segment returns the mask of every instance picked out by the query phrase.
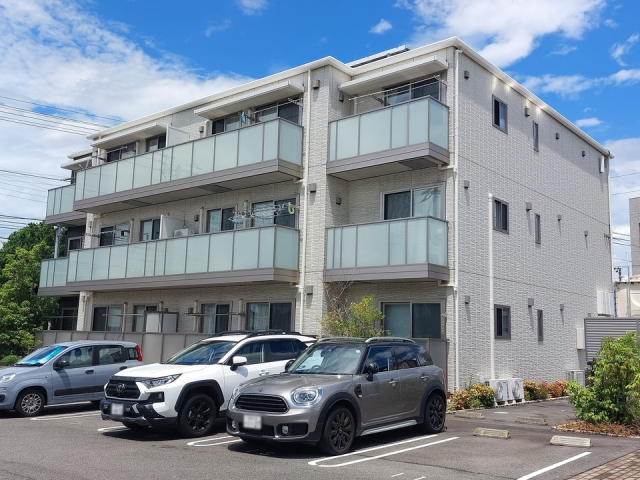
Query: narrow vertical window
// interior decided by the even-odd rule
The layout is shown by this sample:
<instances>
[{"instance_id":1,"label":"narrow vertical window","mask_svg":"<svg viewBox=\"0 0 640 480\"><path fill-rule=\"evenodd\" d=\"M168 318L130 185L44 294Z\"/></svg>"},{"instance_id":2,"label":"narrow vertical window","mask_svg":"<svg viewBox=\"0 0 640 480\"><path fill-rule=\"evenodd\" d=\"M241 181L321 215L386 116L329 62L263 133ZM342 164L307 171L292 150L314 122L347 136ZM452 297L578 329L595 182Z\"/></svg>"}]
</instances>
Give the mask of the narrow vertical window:
<instances>
[{"instance_id":1,"label":"narrow vertical window","mask_svg":"<svg viewBox=\"0 0 640 480\"><path fill-rule=\"evenodd\" d=\"M535 243L537 244L541 244L541 217L538 213L535 216Z\"/></svg>"},{"instance_id":2,"label":"narrow vertical window","mask_svg":"<svg viewBox=\"0 0 640 480\"><path fill-rule=\"evenodd\" d=\"M501 130L506 133L507 131L507 105L503 102L494 96L493 99L493 125L497 128Z\"/></svg>"},{"instance_id":3,"label":"narrow vertical window","mask_svg":"<svg viewBox=\"0 0 640 480\"><path fill-rule=\"evenodd\" d=\"M494 216L493 223L494 229L505 233L509 233L508 222L508 204L499 200L494 200Z\"/></svg>"},{"instance_id":4,"label":"narrow vertical window","mask_svg":"<svg viewBox=\"0 0 640 480\"><path fill-rule=\"evenodd\" d=\"M543 341L544 337L543 330L543 311L541 310L537 310L537 323L538 341Z\"/></svg>"},{"instance_id":5,"label":"narrow vertical window","mask_svg":"<svg viewBox=\"0 0 640 480\"><path fill-rule=\"evenodd\" d=\"M496 305L494 309L495 335L495 339L511 339L510 320L510 307L504 306Z\"/></svg>"},{"instance_id":6,"label":"narrow vertical window","mask_svg":"<svg viewBox=\"0 0 640 480\"><path fill-rule=\"evenodd\" d=\"M533 147L535 151L539 151L539 127L538 123L534 122L533 123Z\"/></svg>"}]
</instances>

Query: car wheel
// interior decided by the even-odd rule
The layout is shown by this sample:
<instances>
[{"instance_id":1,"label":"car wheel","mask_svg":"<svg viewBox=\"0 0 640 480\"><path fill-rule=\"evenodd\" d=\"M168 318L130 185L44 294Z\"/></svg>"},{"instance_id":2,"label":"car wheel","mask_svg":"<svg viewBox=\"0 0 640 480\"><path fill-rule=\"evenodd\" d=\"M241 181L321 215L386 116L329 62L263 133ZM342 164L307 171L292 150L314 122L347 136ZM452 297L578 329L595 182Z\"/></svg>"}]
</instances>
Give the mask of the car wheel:
<instances>
[{"instance_id":1,"label":"car wheel","mask_svg":"<svg viewBox=\"0 0 640 480\"><path fill-rule=\"evenodd\" d=\"M123 426L124 426L134 431L143 431L148 429L148 427L146 426L133 423L126 422L122 422Z\"/></svg>"},{"instance_id":2,"label":"car wheel","mask_svg":"<svg viewBox=\"0 0 640 480\"><path fill-rule=\"evenodd\" d=\"M439 394L434 393L429 396L426 404L424 421L420 426L423 431L431 434L441 432L444 428L446 412L446 408L444 400Z\"/></svg>"},{"instance_id":3,"label":"car wheel","mask_svg":"<svg viewBox=\"0 0 640 480\"><path fill-rule=\"evenodd\" d=\"M43 410L45 403L44 395L39 391L35 389L29 389L20 393L17 398L14 408L17 415L21 417L31 417L39 415Z\"/></svg>"},{"instance_id":4,"label":"car wheel","mask_svg":"<svg viewBox=\"0 0 640 480\"><path fill-rule=\"evenodd\" d=\"M200 437L208 435L213 427L217 409L215 402L207 394L196 394L187 398L179 413L177 426L180 433L186 437Z\"/></svg>"},{"instance_id":5,"label":"car wheel","mask_svg":"<svg viewBox=\"0 0 640 480\"><path fill-rule=\"evenodd\" d=\"M323 430L323 434L319 446L326 453L330 455L340 455L348 452L352 445L355 435L355 427L353 415L349 409L345 407L338 407L331 410L327 416Z\"/></svg>"}]
</instances>

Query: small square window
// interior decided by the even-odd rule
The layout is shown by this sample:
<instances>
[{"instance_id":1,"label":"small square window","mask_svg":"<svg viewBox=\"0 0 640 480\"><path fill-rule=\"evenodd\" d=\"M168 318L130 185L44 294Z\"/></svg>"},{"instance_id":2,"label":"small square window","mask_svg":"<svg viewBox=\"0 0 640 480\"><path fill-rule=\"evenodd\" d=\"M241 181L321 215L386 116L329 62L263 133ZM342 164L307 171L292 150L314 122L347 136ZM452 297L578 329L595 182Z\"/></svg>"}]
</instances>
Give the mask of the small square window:
<instances>
[{"instance_id":1,"label":"small square window","mask_svg":"<svg viewBox=\"0 0 640 480\"><path fill-rule=\"evenodd\" d=\"M543 341L544 337L543 332L543 311L541 310L537 310L537 323L538 341Z\"/></svg>"},{"instance_id":2,"label":"small square window","mask_svg":"<svg viewBox=\"0 0 640 480\"><path fill-rule=\"evenodd\" d=\"M494 229L505 233L509 233L508 210L508 204L500 200L494 200L494 216L493 223Z\"/></svg>"},{"instance_id":3,"label":"small square window","mask_svg":"<svg viewBox=\"0 0 640 480\"><path fill-rule=\"evenodd\" d=\"M537 244L541 244L541 217L538 213L535 216L535 243Z\"/></svg>"},{"instance_id":4,"label":"small square window","mask_svg":"<svg viewBox=\"0 0 640 480\"><path fill-rule=\"evenodd\" d=\"M496 305L495 308L495 339L511 339L510 316L510 307L506 306Z\"/></svg>"},{"instance_id":5,"label":"small square window","mask_svg":"<svg viewBox=\"0 0 640 480\"><path fill-rule=\"evenodd\" d=\"M160 219L152 219L148 220L140 221L140 241L146 241L159 239L160 235Z\"/></svg>"},{"instance_id":6,"label":"small square window","mask_svg":"<svg viewBox=\"0 0 640 480\"><path fill-rule=\"evenodd\" d=\"M493 99L493 125L507 134L507 104L503 102L494 96Z\"/></svg>"},{"instance_id":7,"label":"small square window","mask_svg":"<svg viewBox=\"0 0 640 480\"><path fill-rule=\"evenodd\" d=\"M533 147L535 151L539 151L539 127L538 123L534 122L533 123Z\"/></svg>"}]
</instances>

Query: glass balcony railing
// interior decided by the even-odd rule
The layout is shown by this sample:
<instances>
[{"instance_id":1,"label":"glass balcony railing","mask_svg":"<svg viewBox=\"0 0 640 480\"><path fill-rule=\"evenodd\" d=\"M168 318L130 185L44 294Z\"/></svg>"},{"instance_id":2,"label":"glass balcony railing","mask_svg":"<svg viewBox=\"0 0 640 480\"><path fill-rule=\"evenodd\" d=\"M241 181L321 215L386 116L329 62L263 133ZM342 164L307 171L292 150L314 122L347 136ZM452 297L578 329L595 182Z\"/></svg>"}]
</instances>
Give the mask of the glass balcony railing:
<instances>
[{"instance_id":1,"label":"glass balcony railing","mask_svg":"<svg viewBox=\"0 0 640 480\"><path fill-rule=\"evenodd\" d=\"M204 174L216 172L278 159L301 165L302 161L302 127L283 119L278 119L261 123L174 146L88 169L78 173L76 181L75 202L95 197L163 183Z\"/></svg>"},{"instance_id":2,"label":"glass balcony railing","mask_svg":"<svg viewBox=\"0 0 640 480\"><path fill-rule=\"evenodd\" d=\"M67 185L69 186L60 187L48 190L48 194L46 214L47 217L66 213L70 213L74 211L73 208L75 185Z\"/></svg>"},{"instance_id":3,"label":"glass balcony railing","mask_svg":"<svg viewBox=\"0 0 640 480\"><path fill-rule=\"evenodd\" d=\"M70 251L68 259L46 260L42 262L40 287L58 287L75 282L154 277L173 275L196 274L275 268L298 271L299 230L278 226L263 227L154 241Z\"/></svg>"},{"instance_id":4,"label":"glass balcony railing","mask_svg":"<svg viewBox=\"0 0 640 480\"><path fill-rule=\"evenodd\" d=\"M347 226L327 228L326 269L354 269L366 267L386 267L419 264L430 264L447 267L447 243L448 223L441 219L430 217L418 217Z\"/></svg>"},{"instance_id":5,"label":"glass balcony railing","mask_svg":"<svg viewBox=\"0 0 640 480\"><path fill-rule=\"evenodd\" d=\"M329 124L329 162L421 144L429 142L448 151L449 128L448 123L448 107L442 104L433 98L427 97L353 116L334 121Z\"/></svg>"}]
</instances>

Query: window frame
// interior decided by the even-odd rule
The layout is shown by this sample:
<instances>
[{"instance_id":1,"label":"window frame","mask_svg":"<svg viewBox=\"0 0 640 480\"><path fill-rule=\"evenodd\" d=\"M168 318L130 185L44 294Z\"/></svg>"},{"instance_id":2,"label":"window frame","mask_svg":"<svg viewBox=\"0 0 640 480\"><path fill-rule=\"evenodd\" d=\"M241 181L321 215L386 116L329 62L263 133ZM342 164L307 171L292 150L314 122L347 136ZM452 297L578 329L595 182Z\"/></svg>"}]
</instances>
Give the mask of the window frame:
<instances>
[{"instance_id":1,"label":"window frame","mask_svg":"<svg viewBox=\"0 0 640 480\"><path fill-rule=\"evenodd\" d=\"M223 218L222 211L230 209L234 211L236 210L236 205L233 206L226 206L215 208L213 208L206 210L205 225L205 229L206 233L218 233L228 231L232 231L236 229L236 225L231 222L231 228L227 229L222 229L216 232L212 232L210 228L210 213L217 210L221 210L221 223ZM222 222L221 225L222 228Z\"/></svg>"},{"instance_id":2,"label":"window frame","mask_svg":"<svg viewBox=\"0 0 640 480\"><path fill-rule=\"evenodd\" d=\"M139 242L146 242L150 241L159 240L161 236L161 217L152 217L150 218L140 219L139 224ZM152 230L151 235L152 238L148 239L143 239L143 231L144 233L143 224L146 222L152 222L151 226ZM153 225L156 220L158 223L158 238L153 238Z\"/></svg>"},{"instance_id":3,"label":"window frame","mask_svg":"<svg viewBox=\"0 0 640 480\"><path fill-rule=\"evenodd\" d=\"M501 340L511 340L512 329L511 314L511 310L510 306L498 304L494 304L494 339ZM502 311L507 310L508 312L508 333L505 334L504 331L498 336L498 310ZM504 313L503 312L500 316L501 321L504 317ZM503 330L505 325L501 324L501 330Z\"/></svg>"},{"instance_id":4,"label":"window frame","mask_svg":"<svg viewBox=\"0 0 640 480\"><path fill-rule=\"evenodd\" d=\"M137 141L136 141L121 145L117 147L112 148L105 151L105 160L104 158L105 163L110 163L134 157L137 155ZM109 159L109 155L115 152L120 152L124 151L130 146L133 146L132 150L133 154L123 157L121 152L118 157L119 158L113 159Z\"/></svg>"},{"instance_id":5,"label":"window frame","mask_svg":"<svg viewBox=\"0 0 640 480\"><path fill-rule=\"evenodd\" d=\"M113 304L111 305L94 305L91 311L91 331L106 332L124 332L124 326L125 312L122 304ZM106 311L104 323L105 328L108 327L108 321L107 317L110 315L109 310L112 308L117 308L121 309L121 314L112 314L115 316L119 316L121 317L119 330L95 330L95 321L96 309L101 308L106 308Z\"/></svg>"},{"instance_id":6,"label":"window frame","mask_svg":"<svg viewBox=\"0 0 640 480\"><path fill-rule=\"evenodd\" d=\"M493 200L493 230L504 233L509 234L510 229L509 212L509 203L494 197ZM502 228L503 222L499 221L496 215L496 204L501 204L500 213L500 219L501 221L504 210L504 207L506 207L506 229Z\"/></svg>"},{"instance_id":7,"label":"window frame","mask_svg":"<svg viewBox=\"0 0 640 480\"><path fill-rule=\"evenodd\" d=\"M75 237L71 237L67 238L66 253L67 257L68 256L69 252L75 250L82 250L84 247L85 236L75 236ZM80 241L80 247L78 248L71 249L71 242L73 241Z\"/></svg>"},{"instance_id":8,"label":"window frame","mask_svg":"<svg viewBox=\"0 0 640 480\"><path fill-rule=\"evenodd\" d=\"M428 78L423 78L389 86L383 88L383 106L385 107L402 104L414 100L425 98L432 98L439 102L441 97L443 96L442 87L442 81L433 76L426 77ZM425 83L425 85L434 83L438 85L438 98L431 96L433 95L414 96L414 91L418 88L422 88L415 86L423 82L428 82L429 80L433 80L433 82ZM397 95L400 93L390 93L394 90L398 90L404 87L407 87L407 91L409 98L406 100L394 103L389 103L389 98L393 95Z\"/></svg>"},{"instance_id":9,"label":"window frame","mask_svg":"<svg viewBox=\"0 0 640 480\"><path fill-rule=\"evenodd\" d=\"M539 309L537 311L537 338L539 342L545 341L544 340L544 325L543 310Z\"/></svg>"},{"instance_id":10,"label":"window frame","mask_svg":"<svg viewBox=\"0 0 640 480\"><path fill-rule=\"evenodd\" d=\"M251 202L251 211L255 211L255 205L263 203L271 202L274 207L279 202L283 202L287 200L294 200L294 206L299 207L299 195L295 194L297 195L288 196L274 199L270 200L270 199L259 201ZM298 229L298 209L294 209L294 226L290 227L284 226L287 228L291 228ZM255 225L255 218L250 218L250 228L258 228L270 225ZM277 218L274 210L273 221L272 226L278 225L275 220Z\"/></svg>"},{"instance_id":11,"label":"window frame","mask_svg":"<svg viewBox=\"0 0 640 480\"><path fill-rule=\"evenodd\" d=\"M130 244L131 242L131 238L130 223L120 223L114 224L100 225L100 229L99 246L102 247L121 245ZM126 237L127 241L123 243L116 243L115 240L116 237L115 232L120 231L127 232L127 235L120 235ZM102 243L103 235L109 233L109 228L111 228L112 239L112 243L103 245ZM118 225L119 227L126 226L126 229L117 229Z\"/></svg>"},{"instance_id":12,"label":"window frame","mask_svg":"<svg viewBox=\"0 0 640 480\"><path fill-rule=\"evenodd\" d=\"M213 334L220 333L224 331L233 329L231 323L232 301L204 301L200 303L198 315L197 328L197 333L205 333L203 326L205 316L214 316L213 327L214 325L213 332L205 332ZM219 314L217 308L221 306L228 306L227 321L227 329L218 331L217 316L223 316L226 314ZM212 306L215 312L214 314L204 314L204 308L208 306Z\"/></svg>"},{"instance_id":13,"label":"window frame","mask_svg":"<svg viewBox=\"0 0 640 480\"><path fill-rule=\"evenodd\" d=\"M533 147L534 151L539 152L539 125L537 122L533 121Z\"/></svg>"},{"instance_id":14,"label":"window frame","mask_svg":"<svg viewBox=\"0 0 640 480\"><path fill-rule=\"evenodd\" d=\"M423 185L407 188L403 188L386 191L380 193L380 221L387 221L398 220L404 218L423 218L421 217L416 217L413 215L414 209L414 203L413 199L415 190L427 189L436 187L440 187L440 216L433 218L438 218L445 221L446 213L446 182L437 182L430 184ZM411 216L391 219L385 219L385 199L387 195L402 193L409 192L410 194L410 208Z\"/></svg>"},{"instance_id":15,"label":"window frame","mask_svg":"<svg viewBox=\"0 0 640 480\"><path fill-rule=\"evenodd\" d=\"M269 313L268 314L268 320L267 329L274 329L276 328L271 326L272 319L271 316L271 304L291 304L291 311L289 328L283 331L293 331L295 325L296 301L292 299L289 300L259 301L260 300L251 301L247 301L245 308L245 326L247 330L257 331L259 330L252 330L249 325L250 305L255 304L267 304Z\"/></svg>"},{"instance_id":16,"label":"window frame","mask_svg":"<svg viewBox=\"0 0 640 480\"><path fill-rule=\"evenodd\" d=\"M157 313L158 311L157 304L133 304L133 310L131 326L131 332L140 333L144 333L145 329L146 321L146 313L149 312ZM136 322L141 315L142 317L142 323L141 330L136 330L134 327L136 326ZM142 313L136 313L136 309L140 308L144 309Z\"/></svg>"},{"instance_id":17,"label":"window frame","mask_svg":"<svg viewBox=\"0 0 640 480\"><path fill-rule=\"evenodd\" d=\"M534 230L535 242L537 245L541 245L541 215L539 214L535 214L534 219Z\"/></svg>"},{"instance_id":18,"label":"window frame","mask_svg":"<svg viewBox=\"0 0 640 480\"><path fill-rule=\"evenodd\" d=\"M446 324L443 329L442 315L446 310L446 305L445 301L441 300L439 301L422 301L416 302L410 301L400 302L402 301L380 302L380 310L383 314L384 319L381 319L381 326L386 332L386 326L385 322L386 318L385 311L385 306L390 305L409 305L411 336L408 338L417 339L443 339L443 333L446 328ZM440 316L439 320L440 324L439 331L440 329L440 337L420 337L414 336L413 304L426 304L433 305L440 304Z\"/></svg>"},{"instance_id":19,"label":"window frame","mask_svg":"<svg viewBox=\"0 0 640 480\"><path fill-rule=\"evenodd\" d=\"M495 95L492 95L492 106L491 110L492 120L492 125L499 130L508 135L508 104ZM504 105L504 129L500 124L501 117L500 115L501 111L500 107ZM498 117L498 122L496 125L496 106L497 108Z\"/></svg>"},{"instance_id":20,"label":"window frame","mask_svg":"<svg viewBox=\"0 0 640 480\"><path fill-rule=\"evenodd\" d=\"M152 152L166 148L166 139L167 135L168 134L164 133L162 134L156 135L145 139L145 152L147 153ZM154 140L157 140L157 147L151 151L150 146L150 142ZM160 145L160 141L164 136L164 143L161 147Z\"/></svg>"}]
</instances>

